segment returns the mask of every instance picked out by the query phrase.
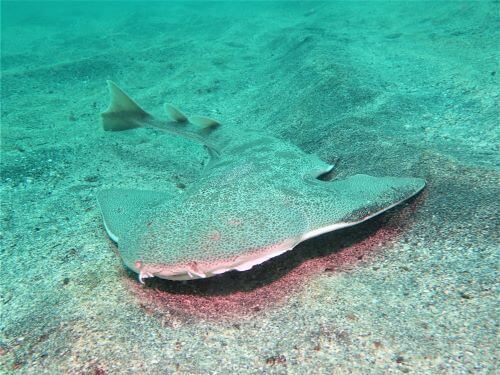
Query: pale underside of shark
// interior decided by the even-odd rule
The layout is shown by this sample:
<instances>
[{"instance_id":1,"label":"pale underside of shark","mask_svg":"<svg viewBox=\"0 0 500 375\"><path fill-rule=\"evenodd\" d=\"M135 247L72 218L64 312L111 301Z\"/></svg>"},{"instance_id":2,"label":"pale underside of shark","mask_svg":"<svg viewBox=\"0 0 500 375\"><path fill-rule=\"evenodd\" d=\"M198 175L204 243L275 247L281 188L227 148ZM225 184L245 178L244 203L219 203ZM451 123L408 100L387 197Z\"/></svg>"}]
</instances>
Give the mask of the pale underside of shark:
<instances>
[{"instance_id":1,"label":"pale underside of shark","mask_svg":"<svg viewBox=\"0 0 500 375\"><path fill-rule=\"evenodd\" d=\"M332 172L333 166L287 142L261 132L250 131L220 124L215 120L204 117L187 117L172 105L165 105L171 120L160 120L145 111L113 82L108 82L111 98L110 106L102 115L104 130L115 131L144 127L153 128L187 137L203 144L209 152L210 159L198 180L181 193L117 189L106 190L99 193L98 198L106 230L111 239L117 243L120 254L126 266L139 274L139 281L153 276L176 281L209 277L233 270L243 271L294 248L300 242L324 233L355 225L371 218L395 206L413 196L425 187L425 180L418 178L376 177L359 174L343 179L328 181L318 178Z\"/></svg>"}]
</instances>

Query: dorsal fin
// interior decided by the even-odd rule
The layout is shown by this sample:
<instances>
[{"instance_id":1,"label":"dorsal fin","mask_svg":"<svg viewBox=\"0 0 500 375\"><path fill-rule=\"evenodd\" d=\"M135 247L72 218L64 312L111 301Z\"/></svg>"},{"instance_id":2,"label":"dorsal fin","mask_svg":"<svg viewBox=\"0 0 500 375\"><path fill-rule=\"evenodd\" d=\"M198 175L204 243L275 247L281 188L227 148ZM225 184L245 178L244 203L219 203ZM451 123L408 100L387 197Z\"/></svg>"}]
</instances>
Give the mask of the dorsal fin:
<instances>
[{"instance_id":1,"label":"dorsal fin","mask_svg":"<svg viewBox=\"0 0 500 375\"><path fill-rule=\"evenodd\" d=\"M189 121L194 124L200 126L204 128L214 128L220 125L218 121L208 117L200 116L193 116L189 118Z\"/></svg>"},{"instance_id":2,"label":"dorsal fin","mask_svg":"<svg viewBox=\"0 0 500 375\"><path fill-rule=\"evenodd\" d=\"M107 80L111 100L108 108L105 112L101 114L104 131L118 131L141 127L140 121L152 116L144 110L119 87L114 82Z\"/></svg>"},{"instance_id":3,"label":"dorsal fin","mask_svg":"<svg viewBox=\"0 0 500 375\"><path fill-rule=\"evenodd\" d=\"M171 119L175 121L180 123L184 123L188 121L188 119L184 114L184 113L174 106L172 104L166 103L165 108Z\"/></svg>"}]
</instances>

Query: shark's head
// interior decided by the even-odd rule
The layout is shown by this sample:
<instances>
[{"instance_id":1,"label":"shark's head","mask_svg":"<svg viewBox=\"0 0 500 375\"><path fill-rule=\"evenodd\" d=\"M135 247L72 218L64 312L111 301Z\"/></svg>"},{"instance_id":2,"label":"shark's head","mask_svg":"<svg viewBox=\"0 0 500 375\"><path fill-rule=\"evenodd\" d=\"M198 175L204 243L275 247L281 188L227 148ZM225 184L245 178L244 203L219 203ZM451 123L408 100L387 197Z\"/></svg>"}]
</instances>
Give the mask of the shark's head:
<instances>
[{"instance_id":1,"label":"shark's head","mask_svg":"<svg viewBox=\"0 0 500 375\"><path fill-rule=\"evenodd\" d=\"M294 247L306 231L307 221L304 216L293 204L279 199L279 194L275 192L273 201L257 195L244 197L238 194L238 189L228 190L224 189L207 193L209 199L202 199L194 194L188 199L179 201L174 207L161 205L149 214L149 219L120 240L120 251L127 266L140 274L141 279L154 276L175 280L182 280L209 277L231 270L247 270L251 267Z\"/></svg>"}]
</instances>

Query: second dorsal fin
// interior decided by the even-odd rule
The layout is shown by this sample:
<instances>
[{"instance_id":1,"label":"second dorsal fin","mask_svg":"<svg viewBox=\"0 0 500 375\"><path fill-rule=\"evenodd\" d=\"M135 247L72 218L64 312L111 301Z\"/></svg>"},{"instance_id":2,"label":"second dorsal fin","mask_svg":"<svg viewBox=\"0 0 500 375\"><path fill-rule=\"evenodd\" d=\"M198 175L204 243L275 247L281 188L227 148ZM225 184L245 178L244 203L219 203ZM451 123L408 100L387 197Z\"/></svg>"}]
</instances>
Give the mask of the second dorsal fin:
<instances>
[{"instance_id":1,"label":"second dorsal fin","mask_svg":"<svg viewBox=\"0 0 500 375\"><path fill-rule=\"evenodd\" d=\"M189 118L189 121L194 124L204 128L214 128L220 125L218 121L208 117L200 116L193 116Z\"/></svg>"}]
</instances>

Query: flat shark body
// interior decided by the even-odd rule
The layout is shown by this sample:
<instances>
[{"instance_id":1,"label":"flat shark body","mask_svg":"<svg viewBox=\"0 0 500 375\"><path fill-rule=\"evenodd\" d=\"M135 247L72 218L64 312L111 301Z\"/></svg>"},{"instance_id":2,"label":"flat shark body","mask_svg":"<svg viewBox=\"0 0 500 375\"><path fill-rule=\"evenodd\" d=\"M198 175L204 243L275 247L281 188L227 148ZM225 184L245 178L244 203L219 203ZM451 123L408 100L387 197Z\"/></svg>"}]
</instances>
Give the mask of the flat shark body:
<instances>
[{"instance_id":1,"label":"flat shark body","mask_svg":"<svg viewBox=\"0 0 500 375\"><path fill-rule=\"evenodd\" d=\"M210 277L233 270L243 271L294 248L298 243L321 234L357 224L391 208L413 196L425 187L425 180L418 178L376 177L358 174L344 179L325 181L319 178L330 173L334 167L315 156L304 152L296 146L261 132L249 131L222 126L215 120L204 117L188 118L172 105L166 105L172 121L159 120L143 110L114 83L108 82L111 94L111 105L102 115L104 129L113 131L144 127L150 127L187 137L205 145L211 157L200 178L182 193L160 192L120 189L104 190L97 195L107 233L118 245L120 254L126 266L139 274L139 281L149 277L158 277L171 280L185 280Z\"/></svg>"}]
</instances>

